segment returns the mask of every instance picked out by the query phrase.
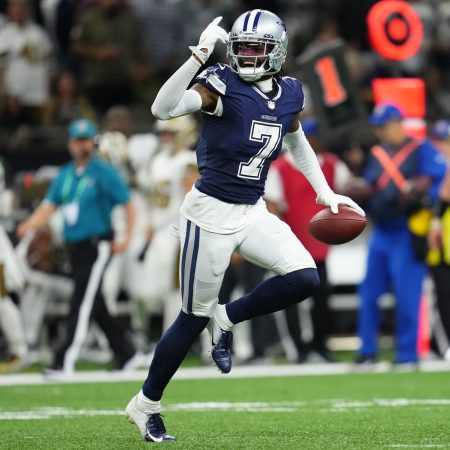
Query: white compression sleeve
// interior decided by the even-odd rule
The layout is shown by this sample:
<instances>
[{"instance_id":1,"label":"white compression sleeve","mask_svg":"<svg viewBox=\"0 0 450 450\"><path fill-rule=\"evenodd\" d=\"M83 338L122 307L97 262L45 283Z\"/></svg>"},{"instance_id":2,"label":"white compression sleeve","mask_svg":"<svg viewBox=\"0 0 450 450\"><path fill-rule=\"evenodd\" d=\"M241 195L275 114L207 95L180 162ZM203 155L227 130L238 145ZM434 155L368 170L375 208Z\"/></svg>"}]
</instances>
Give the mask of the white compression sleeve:
<instances>
[{"instance_id":1,"label":"white compression sleeve","mask_svg":"<svg viewBox=\"0 0 450 450\"><path fill-rule=\"evenodd\" d=\"M151 109L154 116L159 119L166 120L175 117L193 112L201 109L202 101L200 94L193 90L186 90L199 69L199 64L192 56L166 81L159 91L152 105Z\"/></svg>"},{"instance_id":2,"label":"white compression sleeve","mask_svg":"<svg viewBox=\"0 0 450 450\"><path fill-rule=\"evenodd\" d=\"M325 178L315 153L307 139L300 125L299 124L299 129L292 133L287 133L284 138L284 142L285 146L291 154L298 168L305 176L317 194L324 193L331 190Z\"/></svg>"}]
</instances>

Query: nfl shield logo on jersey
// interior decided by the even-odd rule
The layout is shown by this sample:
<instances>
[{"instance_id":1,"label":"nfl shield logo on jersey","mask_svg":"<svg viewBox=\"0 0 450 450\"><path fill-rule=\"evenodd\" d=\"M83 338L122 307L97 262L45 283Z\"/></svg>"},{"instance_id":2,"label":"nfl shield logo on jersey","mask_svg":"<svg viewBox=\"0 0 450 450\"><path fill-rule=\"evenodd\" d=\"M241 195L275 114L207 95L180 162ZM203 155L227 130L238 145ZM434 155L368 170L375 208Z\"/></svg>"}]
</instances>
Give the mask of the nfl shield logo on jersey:
<instances>
[{"instance_id":1,"label":"nfl shield logo on jersey","mask_svg":"<svg viewBox=\"0 0 450 450\"><path fill-rule=\"evenodd\" d=\"M268 108L272 110L275 109L275 102L271 100L270 99L267 103Z\"/></svg>"}]
</instances>

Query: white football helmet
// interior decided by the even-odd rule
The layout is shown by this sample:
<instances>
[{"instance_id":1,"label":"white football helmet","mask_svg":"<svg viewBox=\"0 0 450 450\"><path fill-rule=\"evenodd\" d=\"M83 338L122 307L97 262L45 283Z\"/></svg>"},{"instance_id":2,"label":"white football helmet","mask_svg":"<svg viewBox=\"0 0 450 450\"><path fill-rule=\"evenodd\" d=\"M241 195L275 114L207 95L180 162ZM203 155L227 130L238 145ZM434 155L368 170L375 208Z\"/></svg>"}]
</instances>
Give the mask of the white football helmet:
<instances>
[{"instance_id":1,"label":"white football helmet","mask_svg":"<svg viewBox=\"0 0 450 450\"><path fill-rule=\"evenodd\" d=\"M96 136L95 140L99 157L107 161L111 164L116 167L126 180L130 179L131 175L129 167L128 154L128 145L126 136L122 133L117 131L108 131Z\"/></svg>"},{"instance_id":2,"label":"white football helmet","mask_svg":"<svg viewBox=\"0 0 450 450\"><path fill-rule=\"evenodd\" d=\"M253 82L266 75L272 75L279 72L285 60L287 52L288 38L286 27L282 20L276 15L269 11L257 9L242 14L234 23L229 34L229 38L227 46L227 54L231 68L246 82Z\"/></svg>"}]
</instances>

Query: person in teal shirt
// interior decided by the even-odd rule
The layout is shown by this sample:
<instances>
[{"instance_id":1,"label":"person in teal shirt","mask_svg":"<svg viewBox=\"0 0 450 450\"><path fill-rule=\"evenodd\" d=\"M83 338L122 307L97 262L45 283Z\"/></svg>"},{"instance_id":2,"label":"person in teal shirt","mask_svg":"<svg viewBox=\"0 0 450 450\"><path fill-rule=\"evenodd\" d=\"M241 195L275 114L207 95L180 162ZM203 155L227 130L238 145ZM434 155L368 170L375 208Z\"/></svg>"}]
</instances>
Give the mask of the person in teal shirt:
<instances>
[{"instance_id":1,"label":"person in teal shirt","mask_svg":"<svg viewBox=\"0 0 450 450\"><path fill-rule=\"evenodd\" d=\"M95 320L105 334L114 353L119 369L133 369L137 356L134 346L128 337L127 331L118 320L108 312L101 290L103 275L112 253L124 251L128 245L135 219L134 205L130 200L128 187L117 170L111 165L96 156L94 138L96 134L95 124L91 120L80 119L70 123L68 131L68 148L72 158L71 162L62 167L49 189L44 200L28 219L20 224L17 231L19 237L23 237L29 232L45 225L56 208L61 207L64 227L62 232L70 255L74 288L69 315L66 321L67 338L56 352L52 370L60 371L69 374L73 371L88 330L90 319ZM111 219L112 208L117 205L124 205L127 221L127 228L124 240L120 242L113 242L113 231Z\"/></svg>"}]
</instances>

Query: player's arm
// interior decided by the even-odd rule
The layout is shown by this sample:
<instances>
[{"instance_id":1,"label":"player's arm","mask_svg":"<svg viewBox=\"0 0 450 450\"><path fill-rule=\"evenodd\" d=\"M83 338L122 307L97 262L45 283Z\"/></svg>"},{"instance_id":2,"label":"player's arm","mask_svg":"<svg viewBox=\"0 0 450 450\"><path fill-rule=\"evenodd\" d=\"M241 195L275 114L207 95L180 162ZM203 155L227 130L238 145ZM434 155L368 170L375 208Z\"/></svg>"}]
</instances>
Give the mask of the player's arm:
<instances>
[{"instance_id":1,"label":"player's arm","mask_svg":"<svg viewBox=\"0 0 450 450\"><path fill-rule=\"evenodd\" d=\"M62 204L62 188L66 175L67 175L65 170L60 170L56 178L52 182L48 190L44 199L39 206L28 218L18 225L16 232L19 237L22 238L29 232L40 228L47 224L52 214L58 206Z\"/></svg>"},{"instance_id":2,"label":"player's arm","mask_svg":"<svg viewBox=\"0 0 450 450\"><path fill-rule=\"evenodd\" d=\"M431 185L427 192L434 202L439 196L439 191L441 188L442 184L447 172L447 163L444 157L439 152L435 146L429 141L425 140L418 149L419 155L419 174L430 177Z\"/></svg>"},{"instance_id":3,"label":"player's arm","mask_svg":"<svg viewBox=\"0 0 450 450\"><path fill-rule=\"evenodd\" d=\"M329 206L333 213L338 213L338 205L343 204L353 208L363 215L365 215L364 211L352 200L348 197L336 194L333 191L329 186L322 171L316 155L305 135L301 127L299 120L300 113L298 113L284 139L284 143L286 147L291 154L298 168L305 176L317 194L316 203L321 204L325 206Z\"/></svg>"},{"instance_id":4,"label":"player's arm","mask_svg":"<svg viewBox=\"0 0 450 450\"><path fill-rule=\"evenodd\" d=\"M229 36L224 29L218 26L222 17L218 17L211 22L201 35L198 45L189 47L193 53L191 57L169 78L159 91L152 105L152 113L157 119L165 120L194 112L201 109L209 110L214 108L217 100L207 92L207 89L202 90L197 87L194 89L187 89L189 85L197 73L200 67L206 62L213 51L217 41L226 42Z\"/></svg>"},{"instance_id":5,"label":"player's arm","mask_svg":"<svg viewBox=\"0 0 450 450\"><path fill-rule=\"evenodd\" d=\"M124 251L128 246L131 240L133 230L135 225L136 219L136 209L134 204L132 201L128 201L124 206L124 208L126 219L126 233L124 239L120 242L114 242L112 245L112 249L113 253L119 253Z\"/></svg>"},{"instance_id":6,"label":"player's arm","mask_svg":"<svg viewBox=\"0 0 450 450\"><path fill-rule=\"evenodd\" d=\"M21 239L30 231L38 229L42 227L47 224L50 217L55 210L57 205L47 201L43 201L38 208L34 211L30 217L18 225L17 234Z\"/></svg>"},{"instance_id":7,"label":"player's arm","mask_svg":"<svg viewBox=\"0 0 450 450\"><path fill-rule=\"evenodd\" d=\"M214 113L217 107L218 103L219 95L216 93L208 89L204 86L197 82L191 89L198 92L202 100L202 104L201 107L202 111L211 112L209 113Z\"/></svg>"}]
</instances>

